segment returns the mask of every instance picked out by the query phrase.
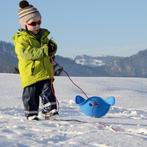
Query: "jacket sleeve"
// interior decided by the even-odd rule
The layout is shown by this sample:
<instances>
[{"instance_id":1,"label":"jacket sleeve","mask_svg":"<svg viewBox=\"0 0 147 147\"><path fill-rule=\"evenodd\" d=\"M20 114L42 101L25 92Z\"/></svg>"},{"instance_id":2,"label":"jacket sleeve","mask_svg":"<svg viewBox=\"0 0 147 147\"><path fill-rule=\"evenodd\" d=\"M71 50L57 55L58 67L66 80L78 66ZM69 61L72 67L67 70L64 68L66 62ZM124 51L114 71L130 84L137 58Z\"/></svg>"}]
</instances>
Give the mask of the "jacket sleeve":
<instances>
[{"instance_id":1,"label":"jacket sleeve","mask_svg":"<svg viewBox=\"0 0 147 147\"><path fill-rule=\"evenodd\" d=\"M22 58L26 60L39 60L45 56L48 56L48 45L46 44L44 44L40 47L39 48L31 46L29 43L22 41L24 42L20 41L17 41L15 44L15 48L17 49L15 49L18 56L18 57Z\"/></svg>"}]
</instances>

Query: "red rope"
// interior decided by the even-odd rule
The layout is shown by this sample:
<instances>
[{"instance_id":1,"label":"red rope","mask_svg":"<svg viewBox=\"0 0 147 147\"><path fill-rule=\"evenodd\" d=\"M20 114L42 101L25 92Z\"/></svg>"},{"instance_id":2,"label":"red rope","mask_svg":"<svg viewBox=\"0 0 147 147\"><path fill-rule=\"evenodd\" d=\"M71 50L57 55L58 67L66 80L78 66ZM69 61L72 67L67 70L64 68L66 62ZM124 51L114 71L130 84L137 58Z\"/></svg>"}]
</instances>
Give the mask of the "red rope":
<instances>
[{"instance_id":1,"label":"red rope","mask_svg":"<svg viewBox=\"0 0 147 147\"><path fill-rule=\"evenodd\" d=\"M69 72L66 72L63 68L63 71L67 76L69 79L73 84L75 86L79 89L80 89L82 93L86 96L87 99L88 97L88 96L84 91L84 90L77 85L70 77L68 73ZM55 63L60 67L62 68L62 66L60 66L54 59L54 63Z\"/></svg>"},{"instance_id":2,"label":"red rope","mask_svg":"<svg viewBox=\"0 0 147 147\"><path fill-rule=\"evenodd\" d=\"M54 68L53 61L52 57L49 56L49 59L52 65L52 69L51 82L51 91L56 100L57 104L57 108L59 112L59 102L55 95L55 92L53 84L54 78L53 79L54 75Z\"/></svg>"}]
</instances>

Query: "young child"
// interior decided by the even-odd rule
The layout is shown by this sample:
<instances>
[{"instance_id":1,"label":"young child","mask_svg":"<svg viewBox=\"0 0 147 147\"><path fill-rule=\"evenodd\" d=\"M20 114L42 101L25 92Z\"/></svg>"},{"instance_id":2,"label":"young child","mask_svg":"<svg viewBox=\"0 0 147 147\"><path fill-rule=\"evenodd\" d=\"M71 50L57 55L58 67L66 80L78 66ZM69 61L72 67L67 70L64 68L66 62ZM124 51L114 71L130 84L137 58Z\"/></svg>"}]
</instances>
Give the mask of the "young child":
<instances>
[{"instance_id":1,"label":"young child","mask_svg":"<svg viewBox=\"0 0 147 147\"><path fill-rule=\"evenodd\" d=\"M23 89L22 99L23 101L25 111L25 115L28 120L39 120L38 114L39 112L39 98L41 98L42 106L42 111L41 111L44 115L45 116L58 115L57 102L54 91L53 84L54 75L52 58L55 54L57 49L57 45L56 44L53 40L49 40L47 36L51 33L46 29L40 28L41 22L41 15L37 8L36 8L32 5L28 4L30 3L25 0L21 0L19 4L20 8L18 12L19 22L21 26L21 28L13 37L14 44L15 46L15 50L18 60L18 67L20 75L22 85Z\"/></svg>"}]
</instances>

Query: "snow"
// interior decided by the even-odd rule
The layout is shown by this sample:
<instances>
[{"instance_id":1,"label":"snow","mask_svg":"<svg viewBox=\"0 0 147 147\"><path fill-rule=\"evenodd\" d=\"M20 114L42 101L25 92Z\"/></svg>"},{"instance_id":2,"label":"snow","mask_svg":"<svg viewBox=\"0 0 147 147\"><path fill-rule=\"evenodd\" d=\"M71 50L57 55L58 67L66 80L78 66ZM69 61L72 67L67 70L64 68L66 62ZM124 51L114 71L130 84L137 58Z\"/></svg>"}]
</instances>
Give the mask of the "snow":
<instances>
[{"instance_id":1,"label":"snow","mask_svg":"<svg viewBox=\"0 0 147 147\"><path fill-rule=\"evenodd\" d=\"M87 57L87 58L86 60L84 56L79 56L79 58L78 56L76 60L75 58L75 63L82 65L85 65L91 67L96 67L103 66L106 64L101 60L97 60L99 59Z\"/></svg>"},{"instance_id":2,"label":"snow","mask_svg":"<svg viewBox=\"0 0 147 147\"><path fill-rule=\"evenodd\" d=\"M60 115L61 121L50 120L34 121L27 121L24 116L22 101L21 102L22 89L20 85L19 75L13 74L2 74L1 72L0 77L0 146L5 147L38 147L47 146L58 147L62 146L69 147L146 147L147 145L147 78L128 78L96 77L71 77L75 83L83 89L87 94L89 96L97 95L105 98L111 95L116 96L116 104L111 109L107 115L102 118L94 118L86 116L79 111L79 107L75 103L74 101L76 94L84 96L79 89L74 86L67 77L56 77L54 83L57 97L60 104Z\"/></svg>"}]
</instances>

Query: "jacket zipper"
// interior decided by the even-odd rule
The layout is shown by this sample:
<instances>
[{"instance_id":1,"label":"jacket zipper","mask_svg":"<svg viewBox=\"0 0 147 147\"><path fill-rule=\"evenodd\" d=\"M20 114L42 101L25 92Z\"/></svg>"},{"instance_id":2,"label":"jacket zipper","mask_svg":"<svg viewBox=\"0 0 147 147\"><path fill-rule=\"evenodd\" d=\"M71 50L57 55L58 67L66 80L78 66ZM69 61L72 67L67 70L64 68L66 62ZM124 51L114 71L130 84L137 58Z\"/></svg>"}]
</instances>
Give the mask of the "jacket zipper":
<instances>
[{"instance_id":1,"label":"jacket zipper","mask_svg":"<svg viewBox=\"0 0 147 147\"><path fill-rule=\"evenodd\" d=\"M45 62L43 57L43 67L45 71ZM43 39L43 36L40 41L41 46L43 45L41 44ZM44 52L43 50L43 54L44 56Z\"/></svg>"}]
</instances>

